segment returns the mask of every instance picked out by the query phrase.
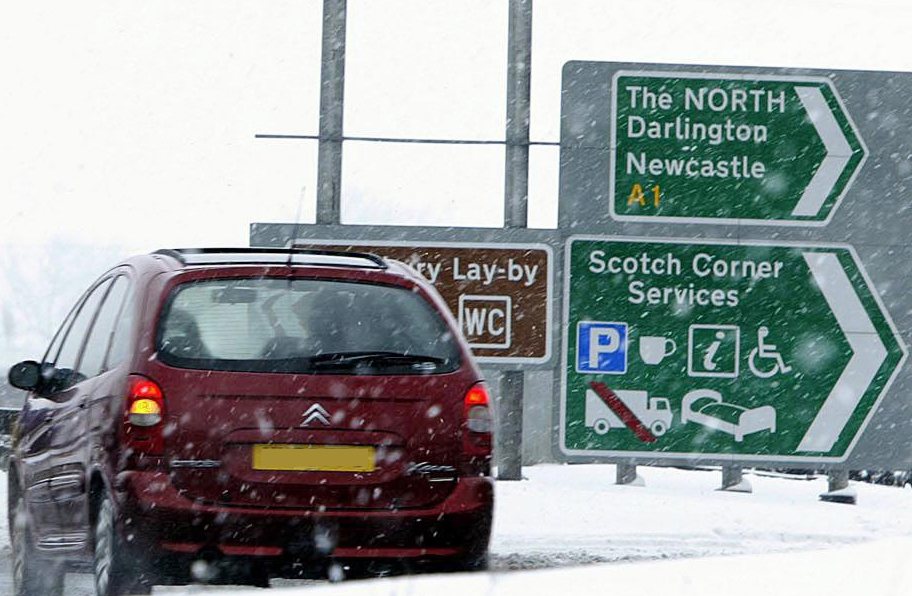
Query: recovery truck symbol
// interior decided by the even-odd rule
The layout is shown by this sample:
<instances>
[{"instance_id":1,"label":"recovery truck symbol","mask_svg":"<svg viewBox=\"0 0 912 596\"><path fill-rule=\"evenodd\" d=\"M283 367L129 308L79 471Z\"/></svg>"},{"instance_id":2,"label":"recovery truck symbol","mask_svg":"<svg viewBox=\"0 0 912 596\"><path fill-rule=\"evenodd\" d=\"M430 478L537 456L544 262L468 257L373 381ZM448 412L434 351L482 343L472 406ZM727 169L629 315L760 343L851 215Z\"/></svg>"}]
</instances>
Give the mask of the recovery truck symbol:
<instances>
[{"instance_id":1,"label":"recovery truck symbol","mask_svg":"<svg viewBox=\"0 0 912 596\"><path fill-rule=\"evenodd\" d=\"M603 435L613 428L622 428L629 427L636 432L629 420L625 422L621 418L624 414L633 415L642 426L647 428L653 439L664 434L671 425L673 416L668 399L663 397L648 398L648 391L632 391L620 390L609 392L612 397L616 397L620 404L610 407L611 399L606 400L597 393L595 389L608 389L599 383L592 383L592 388L586 390L585 425L593 429L596 434ZM643 441L652 442L647 439L640 437Z\"/></svg>"}]
</instances>

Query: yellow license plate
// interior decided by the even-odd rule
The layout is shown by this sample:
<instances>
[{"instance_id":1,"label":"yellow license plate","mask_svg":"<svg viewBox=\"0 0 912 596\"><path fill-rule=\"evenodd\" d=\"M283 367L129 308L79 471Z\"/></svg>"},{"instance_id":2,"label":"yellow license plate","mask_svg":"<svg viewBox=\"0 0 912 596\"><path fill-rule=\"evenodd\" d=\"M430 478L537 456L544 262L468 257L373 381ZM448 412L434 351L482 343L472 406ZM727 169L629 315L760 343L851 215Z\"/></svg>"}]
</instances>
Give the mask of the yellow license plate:
<instances>
[{"instance_id":1,"label":"yellow license plate","mask_svg":"<svg viewBox=\"0 0 912 596\"><path fill-rule=\"evenodd\" d=\"M252 467L257 470L304 471L371 472L375 470L375 448L370 446L320 445L292 444L258 444L253 446Z\"/></svg>"}]
</instances>

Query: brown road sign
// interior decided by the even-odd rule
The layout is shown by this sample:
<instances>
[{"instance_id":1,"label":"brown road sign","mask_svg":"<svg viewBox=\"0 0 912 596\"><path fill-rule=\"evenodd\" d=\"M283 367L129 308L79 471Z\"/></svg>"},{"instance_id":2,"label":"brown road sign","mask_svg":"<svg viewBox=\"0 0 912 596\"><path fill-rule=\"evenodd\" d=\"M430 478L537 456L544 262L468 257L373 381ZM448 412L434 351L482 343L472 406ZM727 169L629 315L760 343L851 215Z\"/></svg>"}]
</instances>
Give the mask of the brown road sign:
<instances>
[{"instance_id":1,"label":"brown road sign","mask_svg":"<svg viewBox=\"0 0 912 596\"><path fill-rule=\"evenodd\" d=\"M544 363L550 358L550 302L552 282L552 250L545 244L504 244L377 242L370 243L303 239L295 242L295 246L311 246L368 252L407 263L435 286L451 309L476 357L481 362L500 363Z\"/></svg>"}]
</instances>

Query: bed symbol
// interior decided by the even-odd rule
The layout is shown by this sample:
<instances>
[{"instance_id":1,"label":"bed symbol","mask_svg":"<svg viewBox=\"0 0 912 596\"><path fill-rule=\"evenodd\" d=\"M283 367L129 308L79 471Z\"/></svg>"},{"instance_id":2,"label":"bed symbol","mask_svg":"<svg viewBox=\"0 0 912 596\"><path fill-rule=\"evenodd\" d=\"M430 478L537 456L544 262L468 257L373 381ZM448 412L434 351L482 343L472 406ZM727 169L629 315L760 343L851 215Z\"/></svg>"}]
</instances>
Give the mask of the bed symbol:
<instances>
[{"instance_id":1,"label":"bed symbol","mask_svg":"<svg viewBox=\"0 0 912 596\"><path fill-rule=\"evenodd\" d=\"M693 422L714 430L724 432L733 436L736 442L742 442L746 435L766 430L776 433L776 409L769 405L750 409L734 404L725 402L719 392L708 389L699 389L687 393L682 400L681 423Z\"/></svg>"}]
</instances>

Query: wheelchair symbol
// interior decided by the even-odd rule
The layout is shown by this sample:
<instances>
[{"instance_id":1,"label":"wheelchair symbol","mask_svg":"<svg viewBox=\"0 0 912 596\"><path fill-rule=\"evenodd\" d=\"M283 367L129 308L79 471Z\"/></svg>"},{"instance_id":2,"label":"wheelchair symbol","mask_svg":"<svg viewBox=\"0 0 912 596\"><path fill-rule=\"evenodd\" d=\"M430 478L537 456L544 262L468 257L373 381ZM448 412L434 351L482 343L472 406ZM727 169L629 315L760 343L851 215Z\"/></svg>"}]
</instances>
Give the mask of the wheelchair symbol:
<instances>
[{"instance_id":1,"label":"wheelchair symbol","mask_svg":"<svg viewBox=\"0 0 912 596\"><path fill-rule=\"evenodd\" d=\"M778 351L777 346L773 344L766 343L765 339L769 334L769 329L765 326L758 327L757 336L758 346L750 351L748 364L751 371L755 376L762 378L769 378L777 374L786 374L793 370L791 366L786 365L781 355ZM772 367L765 370L761 370L756 363L757 360L773 360Z\"/></svg>"}]
</instances>

